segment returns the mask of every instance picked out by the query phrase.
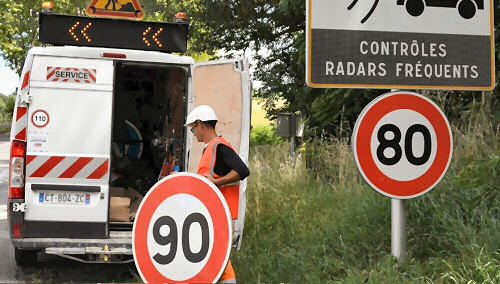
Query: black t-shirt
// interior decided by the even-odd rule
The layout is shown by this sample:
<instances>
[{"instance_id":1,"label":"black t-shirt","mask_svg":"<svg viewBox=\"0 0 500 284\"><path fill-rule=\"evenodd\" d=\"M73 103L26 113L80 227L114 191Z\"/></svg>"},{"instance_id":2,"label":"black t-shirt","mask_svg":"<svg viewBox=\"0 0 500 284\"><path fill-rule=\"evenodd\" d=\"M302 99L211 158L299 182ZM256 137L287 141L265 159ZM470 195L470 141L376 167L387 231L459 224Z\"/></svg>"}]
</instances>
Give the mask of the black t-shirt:
<instances>
[{"instance_id":1,"label":"black t-shirt","mask_svg":"<svg viewBox=\"0 0 500 284\"><path fill-rule=\"evenodd\" d=\"M218 144L217 147L216 160L214 168L214 172L219 176L224 176L229 173L232 169L236 171L239 175L241 180L242 180L249 176L250 173L248 168L235 151L229 147L223 144ZM205 147L204 151L207 149Z\"/></svg>"}]
</instances>

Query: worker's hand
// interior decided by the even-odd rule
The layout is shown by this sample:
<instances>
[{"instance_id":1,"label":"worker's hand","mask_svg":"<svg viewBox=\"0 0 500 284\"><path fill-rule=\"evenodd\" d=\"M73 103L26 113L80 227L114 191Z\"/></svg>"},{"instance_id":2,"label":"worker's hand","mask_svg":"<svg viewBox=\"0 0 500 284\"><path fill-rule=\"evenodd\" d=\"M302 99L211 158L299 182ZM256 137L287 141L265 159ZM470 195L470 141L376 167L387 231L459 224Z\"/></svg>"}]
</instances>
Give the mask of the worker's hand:
<instances>
[{"instance_id":1,"label":"worker's hand","mask_svg":"<svg viewBox=\"0 0 500 284\"><path fill-rule=\"evenodd\" d=\"M216 184L216 179L210 175L208 175L204 176L212 182L212 183Z\"/></svg>"}]
</instances>

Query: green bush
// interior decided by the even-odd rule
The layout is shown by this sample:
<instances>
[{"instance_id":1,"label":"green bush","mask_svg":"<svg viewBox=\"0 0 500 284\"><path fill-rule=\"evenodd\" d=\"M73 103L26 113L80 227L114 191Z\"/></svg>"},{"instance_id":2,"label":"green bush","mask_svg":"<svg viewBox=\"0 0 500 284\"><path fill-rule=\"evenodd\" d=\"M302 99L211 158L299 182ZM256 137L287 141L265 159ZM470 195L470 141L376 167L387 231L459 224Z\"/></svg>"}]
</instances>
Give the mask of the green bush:
<instances>
[{"instance_id":1,"label":"green bush","mask_svg":"<svg viewBox=\"0 0 500 284\"><path fill-rule=\"evenodd\" d=\"M277 135L275 127L267 125L262 125L264 126L259 126L253 127L250 133L250 145L254 146L259 145L277 145L282 143L283 139Z\"/></svg>"}]
</instances>

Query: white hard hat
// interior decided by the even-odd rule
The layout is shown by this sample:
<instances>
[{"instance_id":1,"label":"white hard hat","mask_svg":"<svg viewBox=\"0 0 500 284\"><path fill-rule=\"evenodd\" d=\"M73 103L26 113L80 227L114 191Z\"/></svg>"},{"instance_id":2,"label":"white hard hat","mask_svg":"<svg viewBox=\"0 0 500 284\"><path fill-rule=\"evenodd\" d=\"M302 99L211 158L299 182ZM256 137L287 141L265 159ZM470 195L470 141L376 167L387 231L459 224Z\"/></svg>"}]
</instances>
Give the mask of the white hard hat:
<instances>
[{"instance_id":1,"label":"white hard hat","mask_svg":"<svg viewBox=\"0 0 500 284\"><path fill-rule=\"evenodd\" d=\"M207 105L201 105L197 107L196 107L191 111L187 117L185 126L186 126L198 120L203 121L216 121L218 120L214 110L209 106Z\"/></svg>"}]
</instances>

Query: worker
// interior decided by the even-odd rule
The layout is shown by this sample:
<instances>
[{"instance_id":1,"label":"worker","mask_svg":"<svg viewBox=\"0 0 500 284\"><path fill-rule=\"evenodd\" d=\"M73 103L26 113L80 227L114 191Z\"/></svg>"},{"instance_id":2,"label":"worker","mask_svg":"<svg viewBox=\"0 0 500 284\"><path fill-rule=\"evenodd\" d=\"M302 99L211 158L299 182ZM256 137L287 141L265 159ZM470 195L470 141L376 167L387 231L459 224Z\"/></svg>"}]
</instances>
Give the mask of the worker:
<instances>
[{"instance_id":1,"label":"worker","mask_svg":"<svg viewBox=\"0 0 500 284\"><path fill-rule=\"evenodd\" d=\"M116 11L116 4L121 4L117 1L119 0L108 0L107 4L105 5L105 9L108 10L109 5L112 4L112 10L115 11Z\"/></svg>"},{"instance_id":2,"label":"worker","mask_svg":"<svg viewBox=\"0 0 500 284\"><path fill-rule=\"evenodd\" d=\"M233 218L237 217L238 213L239 189L239 181L245 179L250 173L248 168L231 146L227 140L222 137L217 135L215 127L218 120L213 108L204 104L193 109L187 117L185 126L189 127L198 141L206 144L202 154L198 167L197 173L207 178L218 187L225 198ZM219 283L236 283L236 278L230 259L220 280Z\"/></svg>"}]
</instances>

